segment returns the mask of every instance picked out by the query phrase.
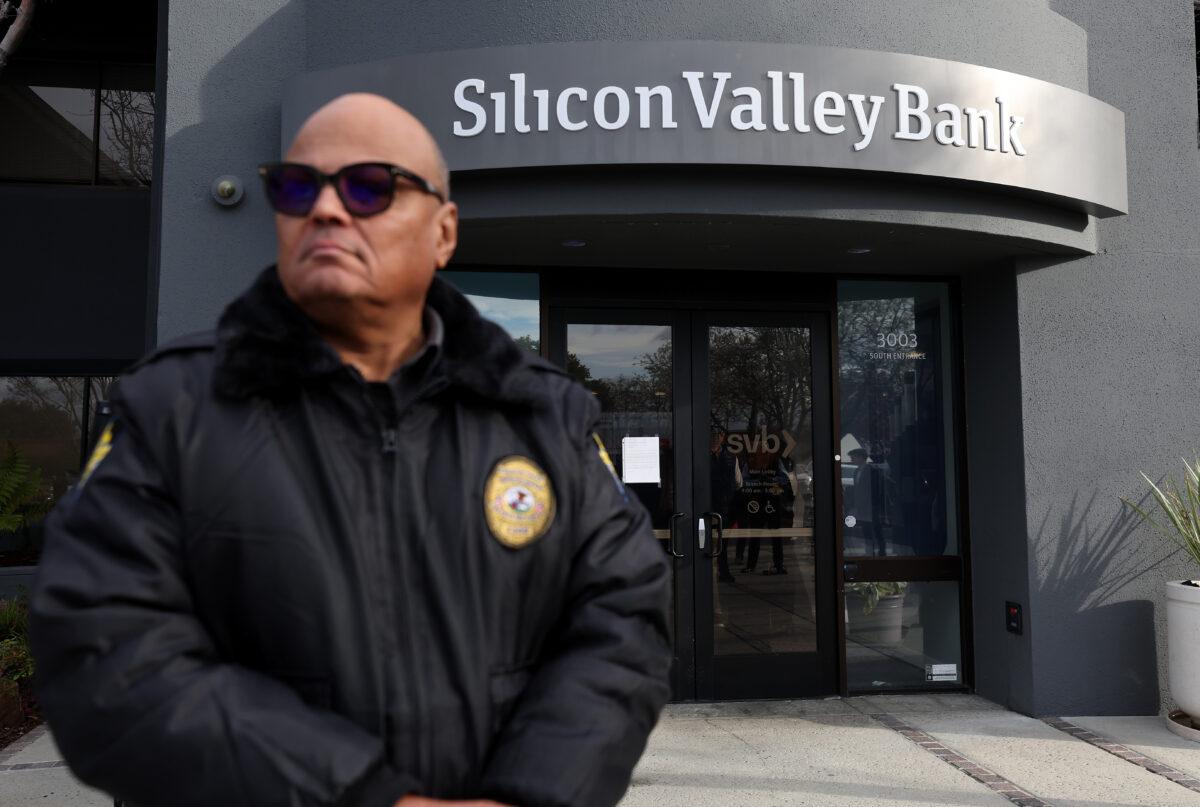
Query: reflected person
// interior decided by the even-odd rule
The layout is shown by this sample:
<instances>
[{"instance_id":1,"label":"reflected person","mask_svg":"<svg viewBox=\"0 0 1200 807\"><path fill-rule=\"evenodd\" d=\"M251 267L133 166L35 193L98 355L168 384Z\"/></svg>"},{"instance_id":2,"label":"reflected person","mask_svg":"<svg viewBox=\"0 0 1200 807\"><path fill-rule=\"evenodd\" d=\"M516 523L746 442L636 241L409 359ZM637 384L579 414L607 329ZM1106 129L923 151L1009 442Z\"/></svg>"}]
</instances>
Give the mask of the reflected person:
<instances>
[{"instance_id":1,"label":"reflected person","mask_svg":"<svg viewBox=\"0 0 1200 807\"><path fill-rule=\"evenodd\" d=\"M867 550L877 556L887 556L887 546L884 530L885 496L883 471L877 464L871 462L865 449L859 447L851 450L849 454L851 461L858 466L854 476L852 512L861 528L867 543Z\"/></svg>"}]
</instances>

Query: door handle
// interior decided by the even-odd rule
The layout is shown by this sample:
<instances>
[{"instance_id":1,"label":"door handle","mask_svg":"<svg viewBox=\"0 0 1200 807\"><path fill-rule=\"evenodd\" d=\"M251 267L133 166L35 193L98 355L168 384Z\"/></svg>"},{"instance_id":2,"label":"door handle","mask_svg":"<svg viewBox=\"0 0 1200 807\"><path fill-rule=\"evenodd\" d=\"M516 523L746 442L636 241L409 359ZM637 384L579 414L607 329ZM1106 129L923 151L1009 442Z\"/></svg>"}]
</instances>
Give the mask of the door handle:
<instances>
[{"instance_id":1,"label":"door handle","mask_svg":"<svg viewBox=\"0 0 1200 807\"><path fill-rule=\"evenodd\" d=\"M706 558L714 558L724 550L723 524L723 519L721 515L714 511L704 512L699 520L699 547ZM704 546L704 520L707 516L712 522L712 529L714 537L712 552L703 552Z\"/></svg>"},{"instance_id":2,"label":"door handle","mask_svg":"<svg viewBox=\"0 0 1200 807\"><path fill-rule=\"evenodd\" d=\"M668 545L670 554L674 557L682 559L686 555L675 550L675 525L678 520L686 517L686 513L678 512L671 515L669 528L670 532Z\"/></svg>"}]
</instances>

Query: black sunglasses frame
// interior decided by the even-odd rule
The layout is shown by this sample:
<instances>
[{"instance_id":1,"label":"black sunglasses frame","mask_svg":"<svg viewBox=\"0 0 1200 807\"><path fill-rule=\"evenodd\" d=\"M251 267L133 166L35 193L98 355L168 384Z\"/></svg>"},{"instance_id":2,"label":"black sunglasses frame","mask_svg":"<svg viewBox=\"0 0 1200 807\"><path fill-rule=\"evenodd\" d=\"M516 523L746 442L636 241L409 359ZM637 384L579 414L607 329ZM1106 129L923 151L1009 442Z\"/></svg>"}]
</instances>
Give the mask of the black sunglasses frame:
<instances>
[{"instance_id":1,"label":"black sunglasses frame","mask_svg":"<svg viewBox=\"0 0 1200 807\"><path fill-rule=\"evenodd\" d=\"M270 182L269 174L274 170L288 168L300 169L316 179L316 190L311 205L302 213L289 213L279 209L273 202L269 186L266 191L267 199L274 209L281 214L299 217L308 216L326 183L332 185L345 210L354 217L363 218L383 213L394 201L397 179L403 179L412 184L414 189L433 196L443 203L447 201L443 193L428 180L415 173L396 165L382 162L363 162L346 165L331 174L327 174L308 164L292 162L271 162L261 164L258 168L258 172L266 187ZM391 177L392 187L385 204L379 209L367 213L355 212L345 197L340 182L345 172L362 167L378 167L387 169Z\"/></svg>"}]
</instances>

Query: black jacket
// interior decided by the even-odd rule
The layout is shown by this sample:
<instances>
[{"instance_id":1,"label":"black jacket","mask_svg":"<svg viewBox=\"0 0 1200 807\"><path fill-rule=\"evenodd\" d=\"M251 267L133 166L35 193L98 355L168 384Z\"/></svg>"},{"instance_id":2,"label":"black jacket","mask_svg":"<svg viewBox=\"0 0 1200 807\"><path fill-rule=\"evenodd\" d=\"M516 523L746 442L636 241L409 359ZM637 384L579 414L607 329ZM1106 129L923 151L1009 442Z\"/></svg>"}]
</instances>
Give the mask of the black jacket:
<instances>
[{"instance_id":1,"label":"black jacket","mask_svg":"<svg viewBox=\"0 0 1200 807\"><path fill-rule=\"evenodd\" d=\"M47 522L47 542L32 598L31 626L41 705L69 766L86 782L140 805L388 805L407 792L440 797L487 797L522 805L609 805L620 799L668 692L667 568L643 508L624 492L590 433L598 413L593 398L556 368L522 349L445 283L436 280L427 300L445 324L445 343L428 364L387 387L373 387L340 360L285 295L272 268L223 315L217 333L181 340L150 355L116 385L112 448ZM484 490L494 470L512 456L534 461L548 480L553 499L532 485L546 533L532 542L488 521ZM383 388L394 412L373 400Z\"/></svg>"}]
</instances>

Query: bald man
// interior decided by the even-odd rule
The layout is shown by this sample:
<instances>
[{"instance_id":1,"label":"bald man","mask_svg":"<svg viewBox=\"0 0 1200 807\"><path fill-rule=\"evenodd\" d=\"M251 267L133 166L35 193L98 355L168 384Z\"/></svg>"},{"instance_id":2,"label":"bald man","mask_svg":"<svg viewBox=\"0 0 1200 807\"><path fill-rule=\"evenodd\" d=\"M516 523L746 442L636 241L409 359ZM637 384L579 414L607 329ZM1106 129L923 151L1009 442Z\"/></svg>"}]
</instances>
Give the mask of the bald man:
<instances>
[{"instance_id":1,"label":"bald man","mask_svg":"<svg viewBox=\"0 0 1200 807\"><path fill-rule=\"evenodd\" d=\"M214 332L183 338L153 351L120 380L110 402L114 413L76 487L46 522L47 542L30 607L40 702L68 765L81 779L139 807L470 804L611 805L619 801L668 693L667 569L640 504L625 492L592 428L599 412L592 397L557 368L522 349L434 274L451 259L457 239L457 208L449 199L449 176L433 138L410 113L375 95L348 95L332 101L306 121L282 161L261 166L265 196L276 212L277 262L224 311Z\"/></svg>"}]
</instances>

